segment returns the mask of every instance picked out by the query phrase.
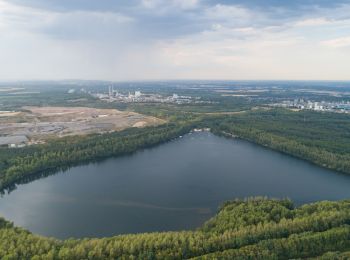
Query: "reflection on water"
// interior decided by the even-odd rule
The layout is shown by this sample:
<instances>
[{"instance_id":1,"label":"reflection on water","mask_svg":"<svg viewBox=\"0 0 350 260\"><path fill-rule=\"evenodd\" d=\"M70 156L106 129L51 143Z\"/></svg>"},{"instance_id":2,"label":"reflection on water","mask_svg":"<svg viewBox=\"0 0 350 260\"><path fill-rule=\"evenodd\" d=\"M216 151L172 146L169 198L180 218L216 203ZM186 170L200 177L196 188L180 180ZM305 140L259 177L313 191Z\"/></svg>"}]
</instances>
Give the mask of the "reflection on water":
<instances>
[{"instance_id":1,"label":"reflection on water","mask_svg":"<svg viewBox=\"0 0 350 260\"><path fill-rule=\"evenodd\" d=\"M186 208L172 207L158 206L156 205L144 203L130 201L110 200L102 200L97 203L102 204L108 206L114 206L131 207L138 208L153 209L169 211L192 211L198 213L207 214L211 213L211 209L209 208L192 208L184 207Z\"/></svg>"},{"instance_id":2,"label":"reflection on water","mask_svg":"<svg viewBox=\"0 0 350 260\"><path fill-rule=\"evenodd\" d=\"M0 214L35 233L61 238L86 236L99 237L127 233L191 229L198 227L215 213L219 205L224 201L239 197L258 196L266 196L282 198L289 197L299 204L323 199L333 200L350 198L350 177L317 167L308 163L258 146L244 141L228 139L215 136L209 133L193 133L171 142L127 156L71 168L57 174L20 186L14 191L0 199Z\"/></svg>"}]
</instances>

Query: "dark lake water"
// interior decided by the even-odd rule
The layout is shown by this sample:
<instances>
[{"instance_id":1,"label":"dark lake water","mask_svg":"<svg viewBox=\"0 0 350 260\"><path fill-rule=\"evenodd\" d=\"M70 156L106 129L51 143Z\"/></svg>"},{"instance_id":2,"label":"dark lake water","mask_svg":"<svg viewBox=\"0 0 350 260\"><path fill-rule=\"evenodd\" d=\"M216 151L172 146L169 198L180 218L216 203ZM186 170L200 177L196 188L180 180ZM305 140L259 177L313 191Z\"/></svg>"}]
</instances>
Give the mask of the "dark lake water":
<instances>
[{"instance_id":1,"label":"dark lake water","mask_svg":"<svg viewBox=\"0 0 350 260\"><path fill-rule=\"evenodd\" d=\"M214 215L219 205L226 200L242 197L261 195L283 198L288 196L298 204L320 200L334 200L350 198L350 177L317 167L308 163L241 140L226 139L206 132L190 134L171 142L124 157L108 159L102 162L72 168L67 171L20 186L16 190L0 199L0 215L20 226L24 227L35 233L59 238L76 237L100 237L126 233L191 229L198 227L206 220Z\"/></svg>"}]
</instances>

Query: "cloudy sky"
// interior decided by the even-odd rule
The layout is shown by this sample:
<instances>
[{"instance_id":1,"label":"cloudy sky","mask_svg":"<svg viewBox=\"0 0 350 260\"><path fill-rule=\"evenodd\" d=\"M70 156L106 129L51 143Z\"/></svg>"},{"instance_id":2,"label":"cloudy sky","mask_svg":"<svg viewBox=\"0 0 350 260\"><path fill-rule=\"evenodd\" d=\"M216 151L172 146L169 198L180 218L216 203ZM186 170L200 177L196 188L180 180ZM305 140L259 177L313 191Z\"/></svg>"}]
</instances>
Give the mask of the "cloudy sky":
<instances>
[{"instance_id":1,"label":"cloudy sky","mask_svg":"<svg viewBox=\"0 0 350 260\"><path fill-rule=\"evenodd\" d=\"M53 79L149 80L164 79L303 79L350 80L350 0L181 0L0 0L0 80Z\"/></svg>"}]
</instances>

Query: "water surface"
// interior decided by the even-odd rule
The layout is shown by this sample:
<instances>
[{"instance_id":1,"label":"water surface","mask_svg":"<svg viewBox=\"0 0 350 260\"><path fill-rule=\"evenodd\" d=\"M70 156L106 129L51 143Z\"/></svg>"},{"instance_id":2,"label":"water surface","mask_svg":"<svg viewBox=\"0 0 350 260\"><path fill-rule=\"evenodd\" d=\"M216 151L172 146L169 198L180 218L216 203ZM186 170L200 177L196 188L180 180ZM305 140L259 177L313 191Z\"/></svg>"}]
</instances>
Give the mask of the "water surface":
<instances>
[{"instance_id":1,"label":"water surface","mask_svg":"<svg viewBox=\"0 0 350 260\"><path fill-rule=\"evenodd\" d=\"M16 190L0 199L0 214L17 225L24 227L35 233L59 238L76 237L100 237L126 233L194 229L215 214L218 206L223 202L234 198L261 195L283 198L288 196L298 204L321 200L334 200L350 198L350 177L333 172L294 158L264 148L245 141L228 139L203 132L190 134L168 143L127 156L109 159L102 162L72 168L67 171L20 186Z\"/></svg>"}]
</instances>

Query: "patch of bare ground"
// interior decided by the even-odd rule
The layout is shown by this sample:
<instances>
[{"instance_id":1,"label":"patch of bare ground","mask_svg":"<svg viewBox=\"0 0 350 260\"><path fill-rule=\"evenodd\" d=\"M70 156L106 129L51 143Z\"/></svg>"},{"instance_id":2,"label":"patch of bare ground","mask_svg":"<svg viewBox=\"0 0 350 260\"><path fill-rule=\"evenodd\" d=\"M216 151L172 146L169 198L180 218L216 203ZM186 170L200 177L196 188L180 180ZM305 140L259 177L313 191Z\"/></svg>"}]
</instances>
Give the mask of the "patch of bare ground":
<instances>
[{"instance_id":1,"label":"patch of bare ground","mask_svg":"<svg viewBox=\"0 0 350 260\"><path fill-rule=\"evenodd\" d=\"M0 119L0 136L25 136L29 139L31 143L39 142L54 137L61 137L71 135L82 135L96 133L102 133L118 131L131 127L142 127L161 124L166 121L154 117L148 116L133 112L127 111L121 111L114 109L100 109L84 107L23 107L24 112L15 114L11 114L11 119L7 116Z\"/></svg>"}]
</instances>

